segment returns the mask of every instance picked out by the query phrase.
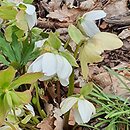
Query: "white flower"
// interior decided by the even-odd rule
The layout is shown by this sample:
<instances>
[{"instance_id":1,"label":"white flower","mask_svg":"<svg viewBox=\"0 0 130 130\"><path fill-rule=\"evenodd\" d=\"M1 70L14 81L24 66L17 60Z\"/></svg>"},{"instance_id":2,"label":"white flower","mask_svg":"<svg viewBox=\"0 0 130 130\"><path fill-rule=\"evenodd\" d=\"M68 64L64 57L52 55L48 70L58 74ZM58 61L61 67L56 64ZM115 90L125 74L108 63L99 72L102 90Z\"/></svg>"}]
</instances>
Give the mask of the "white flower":
<instances>
[{"instance_id":1,"label":"white flower","mask_svg":"<svg viewBox=\"0 0 130 130\"><path fill-rule=\"evenodd\" d=\"M84 31L87 35L87 36L91 37L100 32L100 31L96 24L95 25L95 20L98 20L105 17L106 15L106 13L102 10L95 10L88 12L84 14L81 20L81 26L82 26Z\"/></svg>"},{"instance_id":2,"label":"white flower","mask_svg":"<svg viewBox=\"0 0 130 130\"><path fill-rule=\"evenodd\" d=\"M26 4L22 2L21 2L17 5L22 4L26 6L26 11L25 9L26 14L25 17L28 24L29 29L31 30L35 25L36 23L37 25L37 20L36 11L34 10L36 10L35 6L34 6L30 4Z\"/></svg>"},{"instance_id":3,"label":"white flower","mask_svg":"<svg viewBox=\"0 0 130 130\"><path fill-rule=\"evenodd\" d=\"M22 5L26 7L25 9L25 13L24 16L25 14L25 19L30 30L35 26L36 23L37 25L37 20L36 11L34 10L36 10L35 6L34 6L30 4L26 4L22 2L18 3L16 3L16 5L19 9L21 4ZM22 10L23 10L23 9L22 8Z\"/></svg>"},{"instance_id":4,"label":"white flower","mask_svg":"<svg viewBox=\"0 0 130 130\"><path fill-rule=\"evenodd\" d=\"M28 8L25 10L26 14L26 18L30 31L35 25L36 23L37 25L37 18L35 8L35 6L29 4L25 4L25 6Z\"/></svg>"},{"instance_id":5,"label":"white flower","mask_svg":"<svg viewBox=\"0 0 130 130\"><path fill-rule=\"evenodd\" d=\"M50 52L46 53L40 56L29 66L28 71L29 72L43 72L44 74L43 78L39 79L40 80L42 81L47 80L51 78L55 75L57 74L58 78L59 78L60 82L63 86L67 86L69 83L69 77L72 72L72 67L68 61L67 60L67 59L62 56L58 54L48 53Z\"/></svg>"},{"instance_id":6,"label":"white flower","mask_svg":"<svg viewBox=\"0 0 130 130\"><path fill-rule=\"evenodd\" d=\"M91 118L92 114L95 114L95 110L96 112L94 105L88 101L83 98L71 97L70 97L66 98L66 99L62 101L60 105L62 114L65 114L67 112L71 109L73 109L74 112L74 116L75 120L78 124L87 123Z\"/></svg>"},{"instance_id":7,"label":"white flower","mask_svg":"<svg viewBox=\"0 0 130 130\"><path fill-rule=\"evenodd\" d=\"M33 117L34 116L35 116L34 108L29 104L28 104L24 106L27 108L25 109L29 110Z\"/></svg>"}]
</instances>

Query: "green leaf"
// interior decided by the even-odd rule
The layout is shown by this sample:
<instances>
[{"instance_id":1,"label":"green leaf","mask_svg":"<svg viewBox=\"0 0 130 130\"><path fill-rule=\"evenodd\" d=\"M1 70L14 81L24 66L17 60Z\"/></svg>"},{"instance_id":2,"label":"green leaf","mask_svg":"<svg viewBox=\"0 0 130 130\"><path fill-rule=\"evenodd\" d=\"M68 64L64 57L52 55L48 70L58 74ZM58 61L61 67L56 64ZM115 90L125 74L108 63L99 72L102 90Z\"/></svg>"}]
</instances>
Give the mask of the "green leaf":
<instances>
[{"instance_id":1,"label":"green leaf","mask_svg":"<svg viewBox=\"0 0 130 130\"><path fill-rule=\"evenodd\" d=\"M76 63L76 59L67 51L63 52L60 52L61 55L67 59L72 66L78 67L78 64Z\"/></svg>"},{"instance_id":2,"label":"green leaf","mask_svg":"<svg viewBox=\"0 0 130 130\"><path fill-rule=\"evenodd\" d=\"M4 56L0 54L0 62L4 64L5 65L9 66L10 63L6 60Z\"/></svg>"},{"instance_id":3,"label":"green leaf","mask_svg":"<svg viewBox=\"0 0 130 130\"><path fill-rule=\"evenodd\" d=\"M90 82L88 83L81 88L80 90L80 94L84 96L86 96L91 93L91 92L93 88L93 84L94 83Z\"/></svg>"},{"instance_id":4,"label":"green leaf","mask_svg":"<svg viewBox=\"0 0 130 130\"><path fill-rule=\"evenodd\" d=\"M12 40L12 25L9 25L5 30L5 34L4 34L7 41L11 42Z\"/></svg>"},{"instance_id":5,"label":"green leaf","mask_svg":"<svg viewBox=\"0 0 130 130\"><path fill-rule=\"evenodd\" d=\"M40 35L43 31L43 30L37 27L33 27L35 28L32 28L31 32L35 35Z\"/></svg>"},{"instance_id":6,"label":"green leaf","mask_svg":"<svg viewBox=\"0 0 130 130\"><path fill-rule=\"evenodd\" d=\"M7 91L4 95L4 101L3 99L4 103L5 104L7 105L5 106L11 109L13 105L12 100L10 93L10 91Z\"/></svg>"},{"instance_id":7,"label":"green leaf","mask_svg":"<svg viewBox=\"0 0 130 130\"><path fill-rule=\"evenodd\" d=\"M23 124L27 124L29 121L33 116L34 115L30 114L26 116L21 122Z\"/></svg>"},{"instance_id":8,"label":"green leaf","mask_svg":"<svg viewBox=\"0 0 130 130\"><path fill-rule=\"evenodd\" d=\"M4 122L6 115L8 111L8 108L5 108L3 100L4 96L5 95L0 95L0 126L2 126Z\"/></svg>"},{"instance_id":9,"label":"green leaf","mask_svg":"<svg viewBox=\"0 0 130 130\"><path fill-rule=\"evenodd\" d=\"M22 47L20 43L19 44L18 39L17 37L13 32L12 37L12 41L11 45L13 50L15 54L16 60L19 64L21 60L21 55Z\"/></svg>"},{"instance_id":10,"label":"green leaf","mask_svg":"<svg viewBox=\"0 0 130 130\"><path fill-rule=\"evenodd\" d=\"M15 56L14 52L11 47L9 43L7 42L6 41L4 38L0 37L0 46L3 54L7 57L8 57L8 59L10 62L15 61Z\"/></svg>"},{"instance_id":11,"label":"green leaf","mask_svg":"<svg viewBox=\"0 0 130 130\"><path fill-rule=\"evenodd\" d=\"M12 20L15 19L17 12L17 10L12 6L0 6L0 18L8 20Z\"/></svg>"},{"instance_id":12,"label":"green leaf","mask_svg":"<svg viewBox=\"0 0 130 130\"><path fill-rule=\"evenodd\" d=\"M31 3L35 0L23 0L24 3L29 4L33 4Z\"/></svg>"},{"instance_id":13,"label":"green leaf","mask_svg":"<svg viewBox=\"0 0 130 130\"><path fill-rule=\"evenodd\" d=\"M94 50L100 54L103 52L105 51L103 50L112 50L120 48L123 44L123 42L119 39L117 35L111 33L105 32L102 32L98 33L88 40L88 44L93 44L93 48L96 49Z\"/></svg>"},{"instance_id":14,"label":"green leaf","mask_svg":"<svg viewBox=\"0 0 130 130\"><path fill-rule=\"evenodd\" d=\"M84 45L80 48L79 58L81 65L82 72L84 79L86 79L88 75L88 69L89 71L87 64L90 63L96 63L102 61L103 59L97 51L96 49L95 51L95 46L92 44L88 44L88 43Z\"/></svg>"},{"instance_id":15,"label":"green leaf","mask_svg":"<svg viewBox=\"0 0 130 130\"><path fill-rule=\"evenodd\" d=\"M81 34L80 30L73 25L71 25L73 24L69 25L68 30L68 32L72 40L77 44L78 44L82 41L86 39L82 33Z\"/></svg>"},{"instance_id":16,"label":"green leaf","mask_svg":"<svg viewBox=\"0 0 130 130\"><path fill-rule=\"evenodd\" d=\"M25 18L25 12L22 10L21 10L17 13L16 18L17 22L16 20L16 26L22 30L27 31L28 30L28 26L27 22Z\"/></svg>"},{"instance_id":17,"label":"green leaf","mask_svg":"<svg viewBox=\"0 0 130 130\"><path fill-rule=\"evenodd\" d=\"M61 47L61 42L57 35L55 33L51 32L50 32L49 36L47 42L48 40L48 42L53 48L58 49Z\"/></svg>"},{"instance_id":18,"label":"green leaf","mask_svg":"<svg viewBox=\"0 0 130 130\"><path fill-rule=\"evenodd\" d=\"M31 91L29 90L25 90L27 91L21 92L10 91L11 99L12 97L12 102L14 107L19 107L17 106L24 105L30 103L32 95L31 97Z\"/></svg>"},{"instance_id":19,"label":"green leaf","mask_svg":"<svg viewBox=\"0 0 130 130\"><path fill-rule=\"evenodd\" d=\"M14 68L10 66L10 67L7 68L7 69L0 71L0 89L5 89L3 90L8 89L9 89L9 86L12 81L14 78L16 71L15 69L14 71Z\"/></svg>"},{"instance_id":20,"label":"green leaf","mask_svg":"<svg viewBox=\"0 0 130 130\"><path fill-rule=\"evenodd\" d=\"M43 73L37 72L35 73L27 73L21 76L17 79L12 82L10 86L10 90L12 87L14 89L19 87L20 85L25 84L31 84L35 82L40 78L43 77Z\"/></svg>"}]
</instances>

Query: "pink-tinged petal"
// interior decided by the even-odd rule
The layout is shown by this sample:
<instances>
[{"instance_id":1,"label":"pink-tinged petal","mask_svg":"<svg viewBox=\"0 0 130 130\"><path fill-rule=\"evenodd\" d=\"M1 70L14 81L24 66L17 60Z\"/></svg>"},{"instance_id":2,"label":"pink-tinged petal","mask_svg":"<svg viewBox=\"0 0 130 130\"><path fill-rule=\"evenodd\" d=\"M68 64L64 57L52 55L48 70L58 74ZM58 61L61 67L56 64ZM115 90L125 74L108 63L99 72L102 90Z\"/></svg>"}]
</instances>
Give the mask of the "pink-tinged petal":
<instances>
[{"instance_id":1,"label":"pink-tinged petal","mask_svg":"<svg viewBox=\"0 0 130 130\"><path fill-rule=\"evenodd\" d=\"M69 111L78 100L78 98L74 97L69 97L65 99L61 102L60 106L62 114L64 114Z\"/></svg>"},{"instance_id":2,"label":"pink-tinged petal","mask_svg":"<svg viewBox=\"0 0 130 130\"><path fill-rule=\"evenodd\" d=\"M78 109L74 108L73 110L74 114L74 118L77 123L79 124L83 124L84 123L79 113Z\"/></svg>"},{"instance_id":3,"label":"pink-tinged petal","mask_svg":"<svg viewBox=\"0 0 130 130\"><path fill-rule=\"evenodd\" d=\"M57 74L60 79L68 79L72 72L72 68L71 64L67 61L67 59L62 56L58 55L56 55L57 61Z\"/></svg>"},{"instance_id":4,"label":"pink-tinged petal","mask_svg":"<svg viewBox=\"0 0 130 130\"><path fill-rule=\"evenodd\" d=\"M29 67L27 71L28 73L33 72L42 72L42 60L43 56L42 55L38 57Z\"/></svg>"},{"instance_id":5,"label":"pink-tinged petal","mask_svg":"<svg viewBox=\"0 0 130 130\"><path fill-rule=\"evenodd\" d=\"M45 76L51 76L55 74L56 74L57 62L55 54L51 53L46 53L41 56L43 56L42 61L42 72L43 72Z\"/></svg>"},{"instance_id":6,"label":"pink-tinged petal","mask_svg":"<svg viewBox=\"0 0 130 130\"><path fill-rule=\"evenodd\" d=\"M86 100L84 100L80 99L78 102L78 110L80 115L83 122L85 123L89 122L89 121L91 118L92 114L96 113L95 112L95 108L93 104Z\"/></svg>"},{"instance_id":7,"label":"pink-tinged petal","mask_svg":"<svg viewBox=\"0 0 130 130\"><path fill-rule=\"evenodd\" d=\"M95 10L88 12L83 15L83 19L87 21L88 20L92 20L92 21L100 19L106 17L106 13L102 10Z\"/></svg>"}]
</instances>

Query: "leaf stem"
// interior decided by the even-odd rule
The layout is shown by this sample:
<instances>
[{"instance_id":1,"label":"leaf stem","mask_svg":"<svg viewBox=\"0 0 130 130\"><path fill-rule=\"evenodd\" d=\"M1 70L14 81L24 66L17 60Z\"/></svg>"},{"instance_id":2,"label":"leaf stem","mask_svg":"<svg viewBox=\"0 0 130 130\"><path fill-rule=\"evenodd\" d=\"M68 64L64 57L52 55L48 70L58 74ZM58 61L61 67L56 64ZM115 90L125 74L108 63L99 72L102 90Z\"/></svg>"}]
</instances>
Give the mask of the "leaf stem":
<instances>
[{"instance_id":1,"label":"leaf stem","mask_svg":"<svg viewBox=\"0 0 130 130\"><path fill-rule=\"evenodd\" d=\"M38 85L38 82L36 82L35 85L36 94L36 98L37 102L36 103L38 111L40 115L43 119L46 117L46 114L44 110L41 110L41 108L39 100Z\"/></svg>"}]
</instances>

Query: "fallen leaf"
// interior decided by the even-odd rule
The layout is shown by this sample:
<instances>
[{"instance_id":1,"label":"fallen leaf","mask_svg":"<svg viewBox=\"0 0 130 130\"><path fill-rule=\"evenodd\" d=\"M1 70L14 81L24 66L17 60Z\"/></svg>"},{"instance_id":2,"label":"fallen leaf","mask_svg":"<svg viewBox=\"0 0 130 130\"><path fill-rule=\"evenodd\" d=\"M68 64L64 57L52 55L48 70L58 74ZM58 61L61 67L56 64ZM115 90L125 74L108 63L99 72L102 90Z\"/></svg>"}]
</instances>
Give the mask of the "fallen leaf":
<instances>
[{"instance_id":1,"label":"fallen leaf","mask_svg":"<svg viewBox=\"0 0 130 130\"><path fill-rule=\"evenodd\" d=\"M37 128L40 128L40 130L54 130L54 126L53 123L54 125L54 120L55 120L53 116L50 116L48 117L44 119L42 119L44 120L40 122L37 126Z\"/></svg>"},{"instance_id":2,"label":"fallen leaf","mask_svg":"<svg viewBox=\"0 0 130 130\"><path fill-rule=\"evenodd\" d=\"M54 122L55 127L54 130L63 130L63 119L59 116L63 115L61 114L61 110L57 108L55 108L54 112L54 116L56 119Z\"/></svg>"},{"instance_id":3,"label":"fallen leaf","mask_svg":"<svg viewBox=\"0 0 130 130\"><path fill-rule=\"evenodd\" d=\"M71 22L75 21L78 16L83 14L85 12L80 10L80 9L71 8L73 9L68 9L67 6L63 6L62 9L56 10L53 11L55 12L51 12L46 16L49 18L55 19L60 21L63 22Z\"/></svg>"}]
</instances>

